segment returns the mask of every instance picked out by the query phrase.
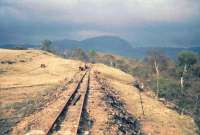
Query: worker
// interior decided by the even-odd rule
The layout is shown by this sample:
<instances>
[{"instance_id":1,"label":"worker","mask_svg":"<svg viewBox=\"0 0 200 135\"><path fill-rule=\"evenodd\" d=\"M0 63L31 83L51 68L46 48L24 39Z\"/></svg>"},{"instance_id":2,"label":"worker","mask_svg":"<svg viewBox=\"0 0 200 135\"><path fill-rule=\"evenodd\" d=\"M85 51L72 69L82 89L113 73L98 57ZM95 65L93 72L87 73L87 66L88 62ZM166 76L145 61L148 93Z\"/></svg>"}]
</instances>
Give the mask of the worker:
<instances>
[{"instance_id":1,"label":"worker","mask_svg":"<svg viewBox=\"0 0 200 135\"><path fill-rule=\"evenodd\" d=\"M133 83L133 85L141 91L144 91L144 83L139 81L140 80L135 80Z\"/></svg>"}]
</instances>

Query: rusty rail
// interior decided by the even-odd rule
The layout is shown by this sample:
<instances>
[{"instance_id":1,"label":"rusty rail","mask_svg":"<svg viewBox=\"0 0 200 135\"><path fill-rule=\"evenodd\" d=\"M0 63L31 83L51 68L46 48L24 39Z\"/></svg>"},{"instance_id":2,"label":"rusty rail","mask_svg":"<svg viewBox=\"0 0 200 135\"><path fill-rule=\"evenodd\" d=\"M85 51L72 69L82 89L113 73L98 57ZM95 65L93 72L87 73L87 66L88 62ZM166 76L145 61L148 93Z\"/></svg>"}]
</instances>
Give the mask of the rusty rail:
<instances>
[{"instance_id":1,"label":"rusty rail","mask_svg":"<svg viewBox=\"0 0 200 135\"><path fill-rule=\"evenodd\" d=\"M60 109L52 123L51 124L47 129L45 132L45 135L50 135L50 133L51 133L53 128L55 124L58 120L64 110L67 106L69 106L71 98L72 100L73 98L77 92L77 91L79 88L79 87L87 73L89 72L87 71L86 71L83 76L82 76L80 80L77 84L74 90L69 97L69 98L66 99L66 101L61 110ZM76 131L77 133L78 128ZM84 97L85 99L85 96ZM81 111L82 113L82 110Z\"/></svg>"},{"instance_id":2,"label":"rusty rail","mask_svg":"<svg viewBox=\"0 0 200 135\"><path fill-rule=\"evenodd\" d=\"M78 117L79 119L78 120L78 124L80 124L80 122L83 110L84 107L87 99L86 98L87 95L89 90L89 86L90 76L90 72L89 70L89 75L88 76L86 89L83 94L84 98L83 96L84 99L82 104L81 107ZM75 131L75 135L77 134L79 127L80 126L77 126Z\"/></svg>"}]
</instances>

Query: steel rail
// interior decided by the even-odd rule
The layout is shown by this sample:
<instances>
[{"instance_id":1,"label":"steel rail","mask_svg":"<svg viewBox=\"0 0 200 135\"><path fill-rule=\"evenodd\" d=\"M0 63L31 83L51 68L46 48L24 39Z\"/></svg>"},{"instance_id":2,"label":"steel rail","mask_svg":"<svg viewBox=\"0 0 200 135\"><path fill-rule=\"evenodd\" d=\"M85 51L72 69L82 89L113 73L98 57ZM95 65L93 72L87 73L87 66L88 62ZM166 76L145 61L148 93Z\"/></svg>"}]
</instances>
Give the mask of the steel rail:
<instances>
[{"instance_id":1,"label":"steel rail","mask_svg":"<svg viewBox=\"0 0 200 135\"><path fill-rule=\"evenodd\" d=\"M45 135L50 135L50 133L51 133L53 128L55 124L59 119L59 118L64 110L64 109L70 105L70 101L73 99L79 88L81 83L82 83L82 82L88 71L86 71L83 76L82 76L80 80L75 87L74 91L72 92L70 96L66 99L66 101L61 109L60 109L55 118L50 125L44 132L45 132Z\"/></svg>"}]
</instances>

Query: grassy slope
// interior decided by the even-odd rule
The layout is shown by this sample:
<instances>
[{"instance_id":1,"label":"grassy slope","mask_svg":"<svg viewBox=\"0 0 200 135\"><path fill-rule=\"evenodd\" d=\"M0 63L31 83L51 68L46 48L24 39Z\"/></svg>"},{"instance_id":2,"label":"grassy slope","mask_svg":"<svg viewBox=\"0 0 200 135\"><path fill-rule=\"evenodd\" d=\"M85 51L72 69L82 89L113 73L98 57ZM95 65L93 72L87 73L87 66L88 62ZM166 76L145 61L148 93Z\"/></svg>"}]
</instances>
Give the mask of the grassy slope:
<instances>
[{"instance_id":1,"label":"grassy slope","mask_svg":"<svg viewBox=\"0 0 200 135\"><path fill-rule=\"evenodd\" d=\"M81 63L76 61L70 60L65 60L48 53L36 50L7 50L1 49L0 52L0 60L3 61L8 60L17 62L13 64L1 64L0 66L1 70L5 70L4 74L0 74L1 76L0 80L1 87L18 86L34 85L43 84L51 84L56 83L60 80L63 80L66 76L67 75L68 77L72 74L67 74L69 73L74 72L78 69L75 68ZM40 68L40 64L44 64L48 67L44 69ZM23 60L26 62L19 62Z\"/></svg>"},{"instance_id":2,"label":"grassy slope","mask_svg":"<svg viewBox=\"0 0 200 135\"><path fill-rule=\"evenodd\" d=\"M34 50L10 50L0 49L0 61L8 60L17 62L12 64L0 64L0 70L3 72L0 72L0 103L1 117L11 117L19 113L15 113L21 109L16 110L16 103L20 108L20 105L26 106L28 102L24 102L30 99L31 100L35 100L39 97L46 93L50 92L59 82L65 78L69 79L78 71L78 67L81 63L80 61L66 60L60 58L48 53L42 51ZM191 135L195 134L196 126L193 121L189 116L181 116L177 113L167 108L161 103L156 101L150 97L143 94L145 110L146 117L140 119L142 120L143 128L146 133L158 134L175 135ZM120 92L122 99L126 102L126 106L129 111L137 117L140 118L141 116L141 110L139 96L136 88L132 87L131 83L134 78L131 76L119 70L106 66L102 64L95 64L93 69L101 71L106 79L110 80L110 83L116 90ZM42 69L40 68L40 64L46 64L48 68ZM32 86L30 87L23 87L25 86ZM24 62L19 62L23 60ZM10 88L15 87L17 88ZM23 103L25 104L18 104Z\"/></svg>"},{"instance_id":3,"label":"grassy slope","mask_svg":"<svg viewBox=\"0 0 200 135\"><path fill-rule=\"evenodd\" d=\"M141 121L143 129L146 133L150 133L154 135L193 135L197 134L196 132L197 128L194 121L191 117L185 115L181 116L176 112L172 110L167 108L166 106L145 94L142 94L142 96L144 103L145 117L142 117L142 114L140 100L138 90L134 87L131 84L134 79L133 77L119 70L112 68L109 67L102 64L98 64L94 66L96 70L100 71L103 75L110 83L121 95L122 101L123 99L126 104L126 106L129 112L136 116L139 119L141 119Z\"/></svg>"},{"instance_id":4,"label":"grassy slope","mask_svg":"<svg viewBox=\"0 0 200 135\"><path fill-rule=\"evenodd\" d=\"M40 102L49 97L50 93L54 93L57 87L62 83L64 79L71 80L74 74L78 72L78 67L82 62L78 61L62 59L56 56L49 53L37 50L12 50L0 49L0 109L0 119L4 119L4 121L0 121L0 125L3 124L0 128L0 133L7 130L6 126L10 127L17 121L23 117L33 112L33 110L38 108ZM44 64L48 67L44 68L40 68L40 64ZM6 61L14 62L13 64L1 63Z\"/></svg>"},{"instance_id":5,"label":"grassy slope","mask_svg":"<svg viewBox=\"0 0 200 135\"><path fill-rule=\"evenodd\" d=\"M58 84L58 83L66 78L71 78L78 70L77 66L78 67L81 63L81 62L70 60L65 60L48 53L36 50L10 50L0 49L0 60L3 61L13 61L17 63L9 64L0 64L0 69L4 71L0 75L0 88L4 90L2 90L1 98L0 100L3 100L4 98L8 98L8 96L3 96L2 93L10 94L10 98L14 93L7 93L7 90L8 89L26 87L30 89L31 86L31 88L48 85L49 86ZM36 90L32 91L31 90L29 91L23 91L27 94L30 94L40 90ZM40 64L44 64L48 67L44 68L40 68ZM25 62L20 62L23 60ZM17 101L16 97L15 98ZM22 99L24 98L19 98Z\"/></svg>"}]
</instances>

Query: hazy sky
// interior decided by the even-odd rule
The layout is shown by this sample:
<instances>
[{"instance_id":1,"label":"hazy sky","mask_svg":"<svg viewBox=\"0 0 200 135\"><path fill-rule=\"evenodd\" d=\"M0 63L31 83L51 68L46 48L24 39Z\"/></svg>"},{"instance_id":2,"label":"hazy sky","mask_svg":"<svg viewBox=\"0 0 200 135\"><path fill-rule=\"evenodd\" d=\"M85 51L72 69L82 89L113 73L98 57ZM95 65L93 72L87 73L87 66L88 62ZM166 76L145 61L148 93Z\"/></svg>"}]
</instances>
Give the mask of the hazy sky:
<instances>
[{"instance_id":1,"label":"hazy sky","mask_svg":"<svg viewBox=\"0 0 200 135\"><path fill-rule=\"evenodd\" d=\"M62 39L66 38L80 40L90 37L105 35L116 35L128 40L135 46L200 46L200 0L0 0L0 43L6 43L15 42L37 43L46 38L53 40Z\"/></svg>"}]
</instances>

